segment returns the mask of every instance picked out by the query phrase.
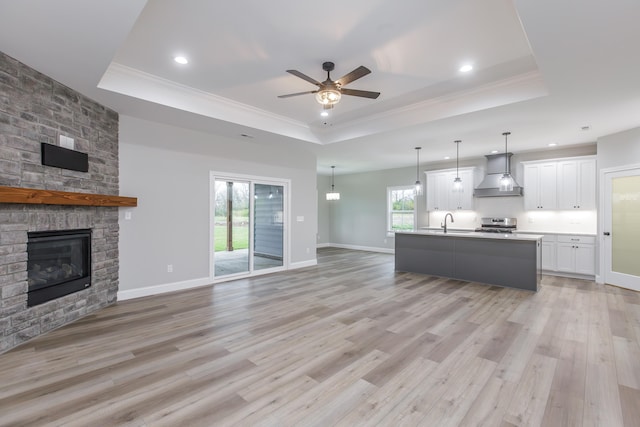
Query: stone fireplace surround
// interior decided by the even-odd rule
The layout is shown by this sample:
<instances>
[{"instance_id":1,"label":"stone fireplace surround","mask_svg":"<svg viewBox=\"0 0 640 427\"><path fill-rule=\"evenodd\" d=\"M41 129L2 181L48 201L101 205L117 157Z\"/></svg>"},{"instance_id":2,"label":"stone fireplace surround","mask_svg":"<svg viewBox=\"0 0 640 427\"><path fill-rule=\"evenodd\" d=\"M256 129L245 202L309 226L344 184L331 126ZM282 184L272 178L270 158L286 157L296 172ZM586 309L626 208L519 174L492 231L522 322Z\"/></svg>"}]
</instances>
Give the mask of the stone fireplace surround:
<instances>
[{"instance_id":1,"label":"stone fireplace surround","mask_svg":"<svg viewBox=\"0 0 640 427\"><path fill-rule=\"evenodd\" d=\"M73 321L115 302L118 286L118 207L36 205L0 203L0 332L0 354L34 337ZM113 195L118 195L118 114L0 52L0 186L4 186ZM92 228L92 284L90 288L27 309L27 232L77 229ZM84 173L41 165L40 152L41 142L58 145L59 135L75 138L75 150L87 153L89 158L89 171Z\"/></svg>"}]
</instances>

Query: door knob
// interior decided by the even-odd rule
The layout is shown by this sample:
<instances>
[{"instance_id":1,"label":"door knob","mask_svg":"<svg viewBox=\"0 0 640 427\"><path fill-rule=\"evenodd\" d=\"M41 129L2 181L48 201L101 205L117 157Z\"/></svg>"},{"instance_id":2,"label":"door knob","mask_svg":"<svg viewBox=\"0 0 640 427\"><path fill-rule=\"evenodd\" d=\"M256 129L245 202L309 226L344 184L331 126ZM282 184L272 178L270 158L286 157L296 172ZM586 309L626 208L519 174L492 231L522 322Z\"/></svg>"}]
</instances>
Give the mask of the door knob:
<instances>
[{"instance_id":1,"label":"door knob","mask_svg":"<svg viewBox=\"0 0 640 427\"><path fill-rule=\"evenodd\" d=\"M602 233L606 236L610 236L610 232L604 232Z\"/></svg>"}]
</instances>

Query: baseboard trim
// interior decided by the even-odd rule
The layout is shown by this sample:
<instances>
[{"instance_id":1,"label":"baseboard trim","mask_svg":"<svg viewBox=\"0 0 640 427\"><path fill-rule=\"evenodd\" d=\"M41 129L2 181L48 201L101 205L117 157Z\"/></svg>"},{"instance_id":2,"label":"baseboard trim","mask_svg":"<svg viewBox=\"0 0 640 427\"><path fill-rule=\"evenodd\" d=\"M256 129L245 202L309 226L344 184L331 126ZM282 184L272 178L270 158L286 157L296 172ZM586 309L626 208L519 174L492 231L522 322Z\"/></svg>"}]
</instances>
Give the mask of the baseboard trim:
<instances>
[{"instance_id":1,"label":"baseboard trim","mask_svg":"<svg viewBox=\"0 0 640 427\"><path fill-rule=\"evenodd\" d=\"M554 276L571 278L575 279L588 280L595 281L597 284L596 276L571 273L561 272L558 271L542 270L542 274L544 274Z\"/></svg>"},{"instance_id":2,"label":"baseboard trim","mask_svg":"<svg viewBox=\"0 0 640 427\"><path fill-rule=\"evenodd\" d=\"M335 243L331 243L327 246L345 249L365 251L383 253L392 254L396 253L394 249L387 248L373 247L355 245L339 244Z\"/></svg>"},{"instance_id":3,"label":"baseboard trim","mask_svg":"<svg viewBox=\"0 0 640 427\"><path fill-rule=\"evenodd\" d=\"M320 243L318 244L317 244L316 248L324 248L329 247L332 245L329 243Z\"/></svg>"},{"instance_id":4,"label":"baseboard trim","mask_svg":"<svg viewBox=\"0 0 640 427\"><path fill-rule=\"evenodd\" d=\"M118 291L116 300L121 301L166 293L194 288L212 284L211 278L206 277L206 278L193 279L184 281L151 286L135 289Z\"/></svg>"},{"instance_id":5,"label":"baseboard trim","mask_svg":"<svg viewBox=\"0 0 640 427\"><path fill-rule=\"evenodd\" d=\"M208 277L195 279L178 282L150 286L138 289L124 290L118 291L117 296L117 300L120 301L162 294L177 291L190 289L227 281L235 280L241 277L230 277L226 280L221 280L213 281ZM317 265L317 259L310 260L299 262L289 264L289 270L303 268ZM244 276L241 278L245 278L248 276Z\"/></svg>"},{"instance_id":6,"label":"baseboard trim","mask_svg":"<svg viewBox=\"0 0 640 427\"><path fill-rule=\"evenodd\" d=\"M303 268L317 265L317 259L313 259L311 260L303 261L289 264L289 270Z\"/></svg>"}]
</instances>

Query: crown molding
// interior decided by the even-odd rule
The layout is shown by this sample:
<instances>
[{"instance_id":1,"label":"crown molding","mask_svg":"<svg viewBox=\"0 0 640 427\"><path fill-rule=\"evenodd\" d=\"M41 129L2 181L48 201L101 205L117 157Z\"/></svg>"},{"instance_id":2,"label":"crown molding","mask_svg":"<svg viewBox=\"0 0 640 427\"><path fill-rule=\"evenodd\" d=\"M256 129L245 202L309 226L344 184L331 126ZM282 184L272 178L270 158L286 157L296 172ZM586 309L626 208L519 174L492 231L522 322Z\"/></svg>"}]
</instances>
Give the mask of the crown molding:
<instances>
[{"instance_id":1,"label":"crown molding","mask_svg":"<svg viewBox=\"0 0 640 427\"><path fill-rule=\"evenodd\" d=\"M518 75L465 90L455 92L417 102L396 108L355 118L348 119L343 122L334 122L330 130L317 129L324 144L328 144L393 130L478 111L524 101L548 95L548 91L540 73L536 70L523 73Z\"/></svg>"},{"instance_id":2,"label":"crown molding","mask_svg":"<svg viewBox=\"0 0 640 427\"><path fill-rule=\"evenodd\" d=\"M99 83L98 88L110 91L204 116L253 128L317 144L322 142L311 131L307 124L242 103L165 79L113 61L107 69Z\"/></svg>"},{"instance_id":3,"label":"crown molding","mask_svg":"<svg viewBox=\"0 0 640 427\"><path fill-rule=\"evenodd\" d=\"M316 144L330 144L426 123L455 116L528 100L548 95L548 91L539 72L535 70L468 89L450 93L380 112L353 117L332 123L331 129L325 129L316 125L310 125L242 103L165 79L118 63L112 62L97 87L100 88L219 120L225 121Z\"/></svg>"}]
</instances>

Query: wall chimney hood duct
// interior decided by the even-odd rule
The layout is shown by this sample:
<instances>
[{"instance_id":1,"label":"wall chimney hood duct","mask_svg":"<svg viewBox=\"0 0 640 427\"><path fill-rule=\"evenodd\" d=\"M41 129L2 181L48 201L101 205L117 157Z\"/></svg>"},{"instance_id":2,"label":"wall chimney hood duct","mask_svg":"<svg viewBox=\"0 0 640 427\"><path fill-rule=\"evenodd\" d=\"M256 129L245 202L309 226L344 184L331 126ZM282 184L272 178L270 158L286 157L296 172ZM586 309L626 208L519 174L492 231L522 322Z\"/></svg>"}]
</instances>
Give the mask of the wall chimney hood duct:
<instances>
[{"instance_id":1,"label":"wall chimney hood duct","mask_svg":"<svg viewBox=\"0 0 640 427\"><path fill-rule=\"evenodd\" d=\"M474 197L494 197L517 196L522 196L523 190L521 186L514 180L514 186L512 191L499 191L500 180L505 172L505 161L506 159L507 169L510 173L511 171L510 159L513 153L502 153L500 154L486 155L487 160L486 175L482 181L474 191Z\"/></svg>"}]
</instances>

